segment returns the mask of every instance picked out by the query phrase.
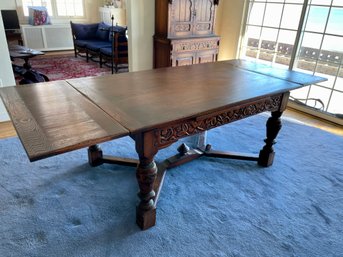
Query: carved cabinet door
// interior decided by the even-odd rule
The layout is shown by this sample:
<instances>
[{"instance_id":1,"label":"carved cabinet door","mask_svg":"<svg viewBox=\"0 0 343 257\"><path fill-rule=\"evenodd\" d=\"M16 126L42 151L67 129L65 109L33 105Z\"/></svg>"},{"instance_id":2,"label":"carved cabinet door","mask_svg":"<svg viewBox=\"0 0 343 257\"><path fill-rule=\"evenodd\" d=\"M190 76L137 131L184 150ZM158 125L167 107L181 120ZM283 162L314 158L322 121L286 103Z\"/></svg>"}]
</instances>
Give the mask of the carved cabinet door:
<instances>
[{"instance_id":1,"label":"carved cabinet door","mask_svg":"<svg viewBox=\"0 0 343 257\"><path fill-rule=\"evenodd\" d=\"M194 18L193 25L193 29L192 34L195 35L209 35L213 34L214 30L213 26L214 26L215 7L214 0L195 0L194 3L194 9L193 14Z\"/></svg>"},{"instance_id":2,"label":"carved cabinet door","mask_svg":"<svg viewBox=\"0 0 343 257\"><path fill-rule=\"evenodd\" d=\"M193 26L194 3L195 0L173 0L171 5L170 3L169 14L169 37L184 37L191 36L193 32L192 30Z\"/></svg>"}]
</instances>

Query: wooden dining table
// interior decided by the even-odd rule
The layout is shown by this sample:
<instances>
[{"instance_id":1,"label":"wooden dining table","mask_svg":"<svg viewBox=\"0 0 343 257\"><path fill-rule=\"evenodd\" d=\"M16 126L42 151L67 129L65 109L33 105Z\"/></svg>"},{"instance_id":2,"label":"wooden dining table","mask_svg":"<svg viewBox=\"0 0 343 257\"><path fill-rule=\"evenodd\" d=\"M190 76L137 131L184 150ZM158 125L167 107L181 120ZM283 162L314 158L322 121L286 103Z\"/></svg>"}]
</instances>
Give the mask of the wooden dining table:
<instances>
[{"instance_id":1,"label":"wooden dining table","mask_svg":"<svg viewBox=\"0 0 343 257\"><path fill-rule=\"evenodd\" d=\"M135 166L137 180L139 187L139 203L136 208L136 222L142 230L155 226L157 203L167 169L174 167L203 156L225 158L230 158L254 161L265 167L272 165L275 153L273 147L278 133L281 128L281 116L286 107L291 90L327 80L325 78L242 60L232 60L212 63L125 73L113 75L48 82L30 85L1 88L0 93L15 128L29 159L35 161L82 148L88 148L88 161L91 167L107 163ZM158 164L153 159L159 150L172 144L185 137L199 134L203 136L205 131L266 111L272 112L267 122L265 144L258 154L223 152L212 149L211 145L200 144L195 148L182 144L175 155ZM129 135L135 142L135 148L138 156L137 160L104 155L99 143L117 139Z\"/></svg>"}]
</instances>

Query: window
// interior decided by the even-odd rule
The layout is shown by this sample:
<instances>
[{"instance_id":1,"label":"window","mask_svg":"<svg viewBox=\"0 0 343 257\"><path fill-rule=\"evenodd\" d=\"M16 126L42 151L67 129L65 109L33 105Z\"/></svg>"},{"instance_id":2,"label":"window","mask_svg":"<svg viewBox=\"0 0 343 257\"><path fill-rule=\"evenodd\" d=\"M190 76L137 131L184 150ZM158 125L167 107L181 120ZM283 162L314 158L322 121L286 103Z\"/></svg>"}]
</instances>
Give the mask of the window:
<instances>
[{"instance_id":1,"label":"window","mask_svg":"<svg viewBox=\"0 0 343 257\"><path fill-rule=\"evenodd\" d=\"M337 0L250 0L245 29L245 35L241 45L240 54L242 58L251 59L285 66L291 69L326 77L329 81L296 90L291 92L291 97L294 101L343 120L343 26L343 1Z\"/></svg>"},{"instance_id":2,"label":"window","mask_svg":"<svg viewBox=\"0 0 343 257\"><path fill-rule=\"evenodd\" d=\"M54 17L73 16L84 16L84 0L22 0L23 11L25 16L28 16L28 6L43 6L47 8L49 15Z\"/></svg>"},{"instance_id":3,"label":"window","mask_svg":"<svg viewBox=\"0 0 343 257\"><path fill-rule=\"evenodd\" d=\"M58 16L83 16L84 11L83 10L83 0L54 0L56 1L57 13Z\"/></svg>"}]
</instances>

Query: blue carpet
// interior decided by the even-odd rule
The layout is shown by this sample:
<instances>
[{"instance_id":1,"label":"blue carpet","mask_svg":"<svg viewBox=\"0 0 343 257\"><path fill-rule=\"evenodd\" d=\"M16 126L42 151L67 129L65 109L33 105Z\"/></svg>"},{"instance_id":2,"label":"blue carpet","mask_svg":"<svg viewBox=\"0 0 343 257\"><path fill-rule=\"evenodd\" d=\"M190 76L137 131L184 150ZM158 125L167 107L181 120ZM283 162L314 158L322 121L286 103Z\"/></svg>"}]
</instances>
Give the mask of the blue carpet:
<instances>
[{"instance_id":1,"label":"blue carpet","mask_svg":"<svg viewBox=\"0 0 343 257\"><path fill-rule=\"evenodd\" d=\"M86 149L80 150L33 163L29 162L18 138L0 140L0 162L1 168L0 191L0 257L19 256L84 256L237 256L343 256L343 138L320 130L285 120L275 146L276 154L274 165L268 168L260 168L255 162L202 158L168 171L157 209L157 226L142 232L135 224L135 206L138 200L136 194L138 190L134 168L111 165L104 165L94 168L88 167ZM266 115L260 115L211 130L208 134L208 140L216 150L244 151L257 153L264 144ZM105 154L114 154L129 157L136 157L132 139L124 138L101 145ZM160 160L174 153L177 144L160 152L156 159Z\"/></svg>"}]
</instances>

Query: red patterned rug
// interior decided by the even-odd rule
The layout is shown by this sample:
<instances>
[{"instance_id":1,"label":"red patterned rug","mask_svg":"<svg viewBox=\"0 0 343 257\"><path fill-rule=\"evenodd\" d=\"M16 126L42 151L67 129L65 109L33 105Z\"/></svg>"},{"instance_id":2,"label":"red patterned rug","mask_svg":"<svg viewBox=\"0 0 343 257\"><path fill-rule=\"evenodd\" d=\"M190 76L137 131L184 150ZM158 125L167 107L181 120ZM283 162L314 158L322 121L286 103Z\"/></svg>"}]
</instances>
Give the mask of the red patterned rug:
<instances>
[{"instance_id":1,"label":"red patterned rug","mask_svg":"<svg viewBox=\"0 0 343 257\"><path fill-rule=\"evenodd\" d=\"M41 56L30 59L30 62L33 70L37 71L47 76L50 81L67 79L84 77L95 76L101 76L107 74L111 74L111 68L104 65L100 69L99 63L90 60L87 64L85 57L79 57L75 58L74 55L51 55L49 56ZM16 60L15 64L19 65L23 64L23 60ZM119 72L127 72L127 69L119 69Z\"/></svg>"}]
</instances>

